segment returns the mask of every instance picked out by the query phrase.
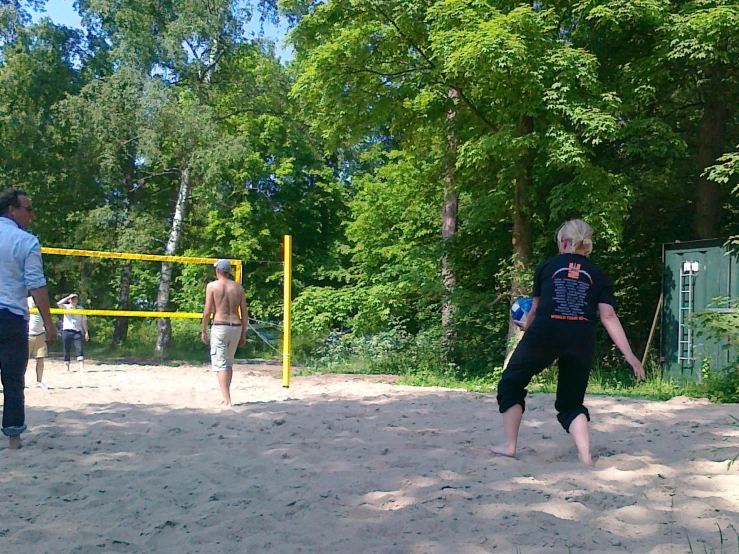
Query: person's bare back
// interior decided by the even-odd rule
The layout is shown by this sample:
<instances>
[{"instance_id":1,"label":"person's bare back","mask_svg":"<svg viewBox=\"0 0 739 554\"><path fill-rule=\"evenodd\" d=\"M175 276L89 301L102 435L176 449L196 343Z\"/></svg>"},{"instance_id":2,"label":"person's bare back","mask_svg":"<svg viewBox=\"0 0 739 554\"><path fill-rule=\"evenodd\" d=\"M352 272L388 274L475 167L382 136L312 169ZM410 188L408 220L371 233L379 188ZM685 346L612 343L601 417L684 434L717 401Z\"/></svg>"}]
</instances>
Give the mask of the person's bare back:
<instances>
[{"instance_id":1,"label":"person's bare back","mask_svg":"<svg viewBox=\"0 0 739 554\"><path fill-rule=\"evenodd\" d=\"M206 297L203 315L201 336L204 343L208 344L207 327L213 315L213 325L241 326L241 336L240 345L244 346L248 324L248 311L243 287L229 278L230 265L227 260L220 260L215 266L217 279L206 286Z\"/></svg>"},{"instance_id":2,"label":"person's bare back","mask_svg":"<svg viewBox=\"0 0 739 554\"><path fill-rule=\"evenodd\" d=\"M229 279L219 279L208 284L206 292L206 303L209 295L212 299L214 312L213 322L241 323L241 316L239 312L242 302L245 298L244 292L242 286L235 282Z\"/></svg>"}]
</instances>

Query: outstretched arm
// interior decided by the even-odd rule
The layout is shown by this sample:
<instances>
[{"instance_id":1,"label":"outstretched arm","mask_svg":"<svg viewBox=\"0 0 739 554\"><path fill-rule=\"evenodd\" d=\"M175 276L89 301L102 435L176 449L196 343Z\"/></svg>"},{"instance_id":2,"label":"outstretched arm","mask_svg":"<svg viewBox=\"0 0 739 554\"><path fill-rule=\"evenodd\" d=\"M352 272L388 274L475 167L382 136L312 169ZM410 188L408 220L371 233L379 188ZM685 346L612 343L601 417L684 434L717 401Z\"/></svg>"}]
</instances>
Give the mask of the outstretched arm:
<instances>
[{"instance_id":1,"label":"outstretched arm","mask_svg":"<svg viewBox=\"0 0 739 554\"><path fill-rule=\"evenodd\" d=\"M645 380L645 373L642 364L633 353L619 319L615 312L614 308L609 304L601 303L598 305L601 320L609 335L622 353L626 361L632 368L638 380Z\"/></svg>"},{"instance_id":2,"label":"outstretched arm","mask_svg":"<svg viewBox=\"0 0 739 554\"><path fill-rule=\"evenodd\" d=\"M207 329L211 316L214 312L214 304L213 293L211 287L206 286L206 297L202 323L201 334L201 339L203 343L207 344L209 343Z\"/></svg>"}]
</instances>

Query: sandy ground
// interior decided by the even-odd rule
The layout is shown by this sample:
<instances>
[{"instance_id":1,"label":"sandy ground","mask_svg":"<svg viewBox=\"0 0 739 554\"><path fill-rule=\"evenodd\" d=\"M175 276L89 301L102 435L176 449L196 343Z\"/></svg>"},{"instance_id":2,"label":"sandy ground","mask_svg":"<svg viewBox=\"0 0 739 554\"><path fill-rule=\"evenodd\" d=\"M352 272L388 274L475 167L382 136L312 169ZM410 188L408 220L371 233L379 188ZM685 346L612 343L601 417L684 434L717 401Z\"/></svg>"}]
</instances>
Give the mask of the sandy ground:
<instances>
[{"instance_id":1,"label":"sandy ground","mask_svg":"<svg viewBox=\"0 0 739 554\"><path fill-rule=\"evenodd\" d=\"M277 365L238 365L234 378L234 410L220 410L216 378L203 367L154 367L142 365L89 365L88 377L61 374L61 363L50 363L46 380L52 390L27 389L27 421L30 428L21 451L0 450L0 553L43 553L160 552L183 553L260 552L373 553L594 552L675 553L720 551L721 528L726 552L739 552L732 524L739 530L739 467L726 468L739 446L739 406L720 406L678 398L666 403L590 396L594 451L600 456L593 472L579 466L569 438L556 423L552 395L532 395L522 429L518 460L490 456L485 447L503 438L495 397L440 389L409 388L392 385L388 379L347 376L297 377L289 389L282 388Z\"/></svg>"}]
</instances>

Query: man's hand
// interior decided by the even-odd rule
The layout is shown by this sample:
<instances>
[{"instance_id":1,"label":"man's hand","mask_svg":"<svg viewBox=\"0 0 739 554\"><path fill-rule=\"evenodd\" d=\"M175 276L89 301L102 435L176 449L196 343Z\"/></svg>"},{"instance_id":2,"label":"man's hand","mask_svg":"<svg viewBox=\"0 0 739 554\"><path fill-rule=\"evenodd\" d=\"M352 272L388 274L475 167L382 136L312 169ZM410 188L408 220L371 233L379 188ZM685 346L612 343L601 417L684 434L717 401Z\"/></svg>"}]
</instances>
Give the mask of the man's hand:
<instances>
[{"instance_id":1,"label":"man's hand","mask_svg":"<svg viewBox=\"0 0 739 554\"><path fill-rule=\"evenodd\" d=\"M209 344L209 340L207 330L206 332L205 330L201 332L201 340L204 344L208 345Z\"/></svg>"},{"instance_id":2,"label":"man's hand","mask_svg":"<svg viewBox=\"0 0 739 554\"><path fill-rule=\"evenodd\" d=\"M46 330L46 340L48 344L51 344L55 342L58 336L57 330L56 328L52 326L51 328Z\"/></svg>"},{"instance_id":3,"label":"man's hand","mask_svg":"<svg viewBox=\"0 0 739 554\"><path fill-rule=\"evenodd\" d=\"M245 345L246 341L246 335L244 334L242 334L239 342L239 346L242 347Z\"/></svg>"},{"instance_id":4,"label":"man's hand","mask_svg":"<svg viewBox=\"0 0 739 554\"><path fill-rule=\"evenodd\" d=\"M89 342L90 339L89 334L86 330L85 332L84 339L87 342Z\"/></svg>"},{"instance_id":5,"label":"man's hand","mask_svg":"<svg viewBox=\"0 0 739 554\"><path fill-rule=\"evenodd\" d=\"M645 380L645 372L641 362L637 358L633 355L625 359L632 368L638 381L642 381Z\"/></svg>"}]
</instances>

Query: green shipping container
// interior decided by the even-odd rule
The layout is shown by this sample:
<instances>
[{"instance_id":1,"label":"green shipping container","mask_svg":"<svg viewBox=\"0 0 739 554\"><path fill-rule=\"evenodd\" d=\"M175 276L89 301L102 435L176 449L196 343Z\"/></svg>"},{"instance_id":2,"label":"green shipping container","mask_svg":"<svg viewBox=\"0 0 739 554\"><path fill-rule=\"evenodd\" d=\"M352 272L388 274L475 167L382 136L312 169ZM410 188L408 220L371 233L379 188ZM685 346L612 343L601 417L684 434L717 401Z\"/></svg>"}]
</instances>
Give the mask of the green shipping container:
<instances>
[{"instance_id":1,"label":"green shipping container","mask_svg":"<svg viewBox=\"0 0 739 554\"><path fill-rule=\"evenodd\" d=\"M664 274L663 281L663 301L661 345L661 358L665 376L678 380L700 380L703 365L708 361L712 372L721 372L737 356L727 346L696 335L690 320L690 314L717 307L713 302L718 297L739 299L739 259L735 254L729 255L723 239L691 242L664 244L663 249Z\"/></svg>"}]
</instances>

